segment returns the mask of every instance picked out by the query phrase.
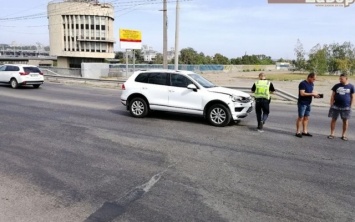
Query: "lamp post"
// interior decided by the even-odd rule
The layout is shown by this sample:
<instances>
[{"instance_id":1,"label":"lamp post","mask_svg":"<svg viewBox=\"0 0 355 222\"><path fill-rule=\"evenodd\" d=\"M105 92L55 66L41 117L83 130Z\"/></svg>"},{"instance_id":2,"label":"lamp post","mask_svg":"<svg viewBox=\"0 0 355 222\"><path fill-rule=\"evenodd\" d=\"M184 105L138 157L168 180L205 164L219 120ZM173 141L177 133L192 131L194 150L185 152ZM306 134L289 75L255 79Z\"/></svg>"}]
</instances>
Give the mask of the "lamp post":
<instances>
[{"instance_id":1,"label":"lamp post","mask_svg":"<svg viewBox=\"0 0 355 222\"><path fill-rule=\"evenodd\" d=\"M174 69L177 70L178 70L178 66L179 52L179 9L179 0L177 0L176 3L176 18L175 35L175 52Z\"/></svg>"},{"instance_id":2,"label":"lamp post","mask_svg":"<svg viewBox=\"0 0 355 222\"><path fill-rule=\"evenodd\" d=\"M164 0L163 3L163 68L166 69L168 68L167 63L167 0Z\"/></svg>"}]
</instances>

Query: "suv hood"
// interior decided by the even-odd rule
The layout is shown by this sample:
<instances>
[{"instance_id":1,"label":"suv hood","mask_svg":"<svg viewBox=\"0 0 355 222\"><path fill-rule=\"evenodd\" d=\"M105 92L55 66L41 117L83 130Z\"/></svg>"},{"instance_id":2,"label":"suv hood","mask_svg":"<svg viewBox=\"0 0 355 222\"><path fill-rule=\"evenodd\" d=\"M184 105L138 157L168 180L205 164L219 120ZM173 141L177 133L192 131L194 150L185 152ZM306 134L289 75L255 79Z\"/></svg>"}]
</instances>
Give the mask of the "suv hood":
<instances>
[{"instance_id":1,"label":"suv hood","mask_svg":"<svg viewBox=\"0 0 355 222\"><path fill-rule=\"evenodd\" d=\"M208 91L218 93L231 95L240 96L248 98L251 96L249 94L241 91L223 87L215 87L213 88L209 88L207 89Z\"/></svg>"}]
</instances>

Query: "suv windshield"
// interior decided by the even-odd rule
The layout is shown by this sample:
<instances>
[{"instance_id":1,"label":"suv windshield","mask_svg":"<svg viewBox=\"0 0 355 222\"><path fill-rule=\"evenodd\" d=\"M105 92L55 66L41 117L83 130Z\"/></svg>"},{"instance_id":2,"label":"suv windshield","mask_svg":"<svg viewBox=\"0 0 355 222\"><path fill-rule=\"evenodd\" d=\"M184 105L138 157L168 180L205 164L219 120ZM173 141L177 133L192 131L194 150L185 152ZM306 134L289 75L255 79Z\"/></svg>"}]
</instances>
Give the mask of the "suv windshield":
<instances>
[{"instance_id":1,"label":"suv windshield","mask_svg":"<svg viewBox=\"0 0 355 222\"><path fill-rule=\"evenodd\" d=\"M202 86L205 88L212 88L217 86L215 85L200 75L195 73L193 74L188 74L188 76L195 80L197 82Z\"/></svg>"}]
</instances>

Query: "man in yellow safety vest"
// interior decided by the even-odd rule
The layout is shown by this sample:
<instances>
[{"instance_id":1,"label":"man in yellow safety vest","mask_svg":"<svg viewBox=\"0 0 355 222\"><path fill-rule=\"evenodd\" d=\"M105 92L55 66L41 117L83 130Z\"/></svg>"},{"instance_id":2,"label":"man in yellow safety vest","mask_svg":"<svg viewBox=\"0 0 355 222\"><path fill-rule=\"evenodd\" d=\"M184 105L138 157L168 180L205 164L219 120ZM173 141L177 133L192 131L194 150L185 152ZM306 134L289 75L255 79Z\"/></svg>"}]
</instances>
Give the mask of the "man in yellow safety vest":
<instances>
[{"instance_id":1,"label":"man in yellow safety vest","mask_svg":"<svg viewBox=\"0 0 355 222\"><path fill-rule=\"evenodd\" d=\"M272 83L268 80L266 80L266 77L264 73L260 73L259 76L259 80L256 81L253 85L251 89L251 90L254 94L255 100L255 109L257 120L258 125L257 128L260 132L261 131L263 130L263 126L265 123L269 115L270 111L270 106L271 96L270 94L275 92L275 89Z\"/></svg>"}]
</instances>

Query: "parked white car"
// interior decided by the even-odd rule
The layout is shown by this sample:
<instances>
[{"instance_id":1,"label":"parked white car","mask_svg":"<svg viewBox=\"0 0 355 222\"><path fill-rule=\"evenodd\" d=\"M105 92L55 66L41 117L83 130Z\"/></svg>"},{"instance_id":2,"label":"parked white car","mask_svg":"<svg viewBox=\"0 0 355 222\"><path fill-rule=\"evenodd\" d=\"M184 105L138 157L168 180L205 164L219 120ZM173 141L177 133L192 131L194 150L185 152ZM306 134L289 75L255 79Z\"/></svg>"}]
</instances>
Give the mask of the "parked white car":
<instances>
[{"instance_id":1,"label":"parked white car","mask_svg":"<svg viewBox=\"0 0 355 222\"><path fill-rule=\"evenodd\" d=\"M37 66L22 64L8 64L0 66L0 83L10 84L13 89L18 88L18 86L23 85L31 85L35 88L39 88L42 83L43 85L44 79L44 78L43 74Z\"/></svg>"},{"instance_id":2,"label":"parked white car","mask_svg":"<svg viewBox=\"0 0 355 222\"><path fill-rule=\"evenodd\" d=\"M247 116L252 111L253 103L252 97L247 93L237 90L216 86L198 74L188 71L160 70L148 70L146 71L138 71L132 74L122 86L121 103L127 107L133 117L141 118L146 116L151 110L168 111L181 113L192 114L203 116L214 126L227 126L232 120L237 121Z\"/></svg>"}]
</instances>

